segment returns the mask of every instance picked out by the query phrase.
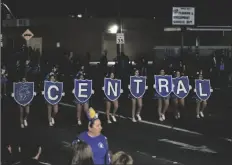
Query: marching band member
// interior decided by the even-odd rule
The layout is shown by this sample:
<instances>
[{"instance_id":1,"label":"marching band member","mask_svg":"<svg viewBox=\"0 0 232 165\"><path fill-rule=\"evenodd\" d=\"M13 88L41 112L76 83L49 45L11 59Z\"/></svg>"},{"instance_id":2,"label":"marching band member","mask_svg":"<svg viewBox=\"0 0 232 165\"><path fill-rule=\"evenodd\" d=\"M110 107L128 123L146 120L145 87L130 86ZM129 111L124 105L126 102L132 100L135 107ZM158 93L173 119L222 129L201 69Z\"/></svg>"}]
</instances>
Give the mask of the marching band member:
<instances>
[{"instance_id":1,"label":"marching band member","mask_svg":"<svg viewBox=\"0 0 232 165\"><path fill-rule=\"evenodd\" d=\"M74 143L79 140L83 141L88 144L91 148L93 153L93 160L95 165L109 165L110 163L109 148L108 144L107 139L104 135L101 134L102 129L101 122L97 115L93 109L94 108L90 108L89 111L88 116L90 121L89 122L88 127L88 131L85 131L80 134L73 142Z\"/></svg>"},{"instance_id":2,"label":"marching band member","mask_svg":"<svg viewBox=\"0 0 232 165\"><path fill-rule=\"evenodd\" d=\"M28 105L19 105L20 111L20 124L21 128L24 128L28 126L28 121L27 121L30 110L30 104L26 104ZM21 80L22 84L23 83L27 82L27 80L24 76ZM12 97L14 97L14 93L12 93Z\"/></svg>"},{"instance_id":3,"label":"marching band member","mask_svg":"<svg viewBox=\"0 0 232 165\"><path fill-rule=\"evenodd\" d=\"M76 103L77 117L77 123L78 125L82 125L81 119L82 109L87 113L89 108L89 104L88 100L86 103L81 103L76 99L73 101ZM82 80L84 80L85 79L84 74L85 73L79 72L78 71L77 78L77 79Z\"/></svg>"},{"instance_id":4,"label":"marching band member","mask_svg":"<svg viewBox=\"0 0 232 165\"><path fill-rule=\"evenodd\" d=\"M175 107L174 112L175 114L174 115L176 119L179 119L180 117L179 105L182 109L184 107L185 103L185 99L183 98L179 98L174 94L172 93L171 95L173 103L174 103L174 109ZM181 75L180 71L176 71L175 73L175 77L179 78L180 76L181 78Z\"/></svg>"},{"instance_id":5,"label":"marching band member","mask_svg":"<svg viewBox=\"0 0 232 165\"><path fill-rule=\"evenodd\" d=\"M53 126L55 123L55 117L58 112L58 104L54 105L52 105L48 103L47 104L48 114L48 118L49 126ZM50 75L49 79L47 80L50 81L55 82L57 81L55 75Z\"/></svg>"},{"instance_id":6,"label":"marching band member","mask_svg":"<svg viewBox=\"0 0 232 165\"><path fill-rule=\"evenodd\" d=\"M27 121L30 110L30 104L29 104L25 106L19 105L20 107L20 118L21 128L24 128L24 126L27 127L28 126L28 122ZM22 82L26 82L27 81L25 77L23 79L22 77ZM25 114L24 112L25 109Z\"/></svg>"},{"instance_id":7,"label":"marching band member","mask_svg":"<svg viewBox=\"0 0 232 165\"><path fill-rule=\"evenodd\" d=\"M207 106L207 102L205 99L204 101L199 99L195 94L196 102L196 116L199 120L200 117L204 118L204 113L203 113L205 109ZM197 78L201 80L203 80L203 76L202 72L203 74L202 70L196 74L198 74L198 77Z\"/></svg>"},{"instance_id":8,"label":"marching band member","mask_svg":"<svg viewBox=\"0 0 232 165\"><path fill-rule=\"evenodd\" d=\"M129 96L130 100L131 98L132 104L132 121L135 122L136 122L135 114L136 112L136 116L138 120L139 121L143 120L142 119L140 115L142 108L142 103L143 105L142 98L143 97L139 98L134 98L130 93ZM134 76L139 76L139 71L138 69L134 69ZM136 111L136 103L137 105L137 114Z\"/></svg>"},{"instance_id":9,"label":"marching band member","mask_svg":"<svg viewBox=\"0 0 232 165\"><path fill-rule=\"evenodd\" d=\"M7 89L8 75L7 70L6 72L6 68L4 65L1 70L1 83L3 91L2 89L3 93L3 95L6 95Z\"/></svg>"},{"instance_id":10,"label":"marching band member","mask_svg":"<svg viewBox=\"0 0 232 165\"><path fill-rule=\"evenodd\" d=\"M114 111L113 109L113 114L111 116L113 121L115 122L117 121L115 117L115 115L118 109L118 100L112 101L108 100L105 96L106 109L107 123L110 124L112 123L110 119L110 114L111 106L113 103ZM108 78L115 79L115 75L114 72L110 71L112 72L110 72L105 76Z\"/></svg>"},{"instance_id":11,"label":"marching band member","mask_svg":"<svg viewBox=\"0 0 232 165\"><path fill-rule=\"evenodd\" d=\"M169 102L170 96L166 97L162 97L158 94L156 92L155 97L157 100L158 98L158 111L159 119L160 121L164 121L165 119L165 114L168 109L169 105ZM165 74L165 72L162 68L160 71L160 75L164 76ZM163 105L164 103L164 107Z\"/></svg>"}]
</instances>

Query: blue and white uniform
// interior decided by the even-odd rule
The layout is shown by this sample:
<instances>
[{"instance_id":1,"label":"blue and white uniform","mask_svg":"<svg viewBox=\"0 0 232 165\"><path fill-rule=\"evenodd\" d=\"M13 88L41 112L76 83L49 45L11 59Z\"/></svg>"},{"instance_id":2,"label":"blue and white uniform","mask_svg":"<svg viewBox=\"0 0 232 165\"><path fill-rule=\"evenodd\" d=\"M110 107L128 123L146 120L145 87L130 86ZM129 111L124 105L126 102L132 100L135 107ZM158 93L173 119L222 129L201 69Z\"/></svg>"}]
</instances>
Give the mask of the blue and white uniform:
<instances>
[{"instance_id":1,"label":"blue and white uniform","mask_svg":"<svg viewBox=\"0 0 232 165\"><path fill-rule=\"evenodd\" d=\"M99 136L93 137L89 136L87 131L83 132L82 132L76 139L79 139L83 141L88 144L91 148L93 153L93 160L95 165L109 165L110 163L109 149L108 146L107 138L101 134ZM75 142L77 140L73 141Z\"/></svg>"}]
</instances>

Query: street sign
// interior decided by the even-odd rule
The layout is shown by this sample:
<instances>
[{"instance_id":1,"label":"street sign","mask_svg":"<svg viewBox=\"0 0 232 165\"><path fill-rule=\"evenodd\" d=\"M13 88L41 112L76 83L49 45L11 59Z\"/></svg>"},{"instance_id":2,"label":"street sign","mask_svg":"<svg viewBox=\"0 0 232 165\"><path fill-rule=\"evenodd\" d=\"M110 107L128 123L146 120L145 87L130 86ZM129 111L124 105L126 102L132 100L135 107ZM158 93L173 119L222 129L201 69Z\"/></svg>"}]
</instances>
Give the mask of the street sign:
<instances>
[{"instance_id":1,"label":"street sign","mask_svg":"<svg viewBox=\"0 0 232 165\"><path fill-rule=\"evenodd\" d=\"M29 41L34 35L28 28L22 35L22 36L25 40Z\"/></svg>"},{"instance_id":2,"label":"street sign","mask_svg":"<svg viewBox=\"0 0 232 165\"><path fill-rule=\"evenodd\" d=\"M116 43L119 44L125 44L125 42L124 33L117 33L116 36Z\"/></svg>"},{"instance_id":3,"label":"street sign","mask_svg":"<svg viewBox=\"0 0 232 165\"><path fill-rule=\"evenodd\" d=\"M195 8L193 7L173 7L172 12L172 25L195 25Z\"/></svg>"}]
</instances>

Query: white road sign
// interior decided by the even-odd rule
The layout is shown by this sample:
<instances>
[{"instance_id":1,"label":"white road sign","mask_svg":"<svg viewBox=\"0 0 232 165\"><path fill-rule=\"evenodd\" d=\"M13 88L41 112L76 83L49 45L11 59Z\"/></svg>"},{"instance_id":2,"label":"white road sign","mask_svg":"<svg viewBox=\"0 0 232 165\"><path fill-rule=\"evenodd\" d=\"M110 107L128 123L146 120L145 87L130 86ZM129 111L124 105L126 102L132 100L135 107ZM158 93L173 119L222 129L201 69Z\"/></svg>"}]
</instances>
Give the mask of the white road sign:
<instances>
[{"instance_id":1,"label":"white road sign","mask_svg":"<svg viewBox=\"0 0 232 165\"><path fill-rule=\"evenodd\" d=\"M173 7L172 14L172 25L195 25L195 8L193 7Z\"/></svg>"},{"instance_id":2,"label":"white road sign","mask_svg":"<svg viewBox=\"0 0 232 165\"><path fill-rule=\"evenodd\" d=\"M125 42L124 33L117 33L116 38L116 43L119 44L125 44Z\"/></svg>"},{"instance_id":3,"label":"white road sign","mask_svg":"<svg viewBox=\"0 0 232 165\"><path fill-rule=\"evenodd\" d=\"M22 36L25 40L29 41L34 35L28 28L22 35Z\"/></svg>"}]
</instances>

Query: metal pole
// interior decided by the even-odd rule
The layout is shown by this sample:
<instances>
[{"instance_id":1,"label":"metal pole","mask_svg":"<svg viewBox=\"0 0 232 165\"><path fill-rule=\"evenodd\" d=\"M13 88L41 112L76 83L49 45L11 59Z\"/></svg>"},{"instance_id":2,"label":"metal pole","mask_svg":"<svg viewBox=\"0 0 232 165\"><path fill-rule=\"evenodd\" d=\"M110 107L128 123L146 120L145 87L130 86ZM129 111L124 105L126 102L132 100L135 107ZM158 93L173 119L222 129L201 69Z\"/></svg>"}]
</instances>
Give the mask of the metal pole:
<instances>
[{"instance_id":1,"label":"metal pole","mask_svg":"<svg viewBox=\"0 0 232 165\"><path fill-rule=\"evenodd\" d=\"M123 52L123 44L119 44L119 50L120 56ZM124 32L122 30L122 20L120 20L120 33Z\"/></svg>"},{"instance_id":2,"label":"metal pole","mask_svg":"<svg viewBox=\"0 0 232 165\"><path fill-rule=\"evenodd\" d=\"M183 57L183 56L184 50L183 52L184 46L184 32L182 28L181 33L181 57Z\"/></svg>"},{"instance_id":3,"label":"metal pole","mask_svg":"<svg viewBox=\"0 0 232 165\"><path fill-rule=\"evenodd\" d=\"M123 22L122 24L121 13L121 3L122 5L121 0L119 0L118 7L118 16L117 23L119 27L117 33L123 33L123 26L122 28L123 24L122 26ZM123 44L117 44L117 55L122 55L123 51Z\"/></svg>"}]
</instances>

